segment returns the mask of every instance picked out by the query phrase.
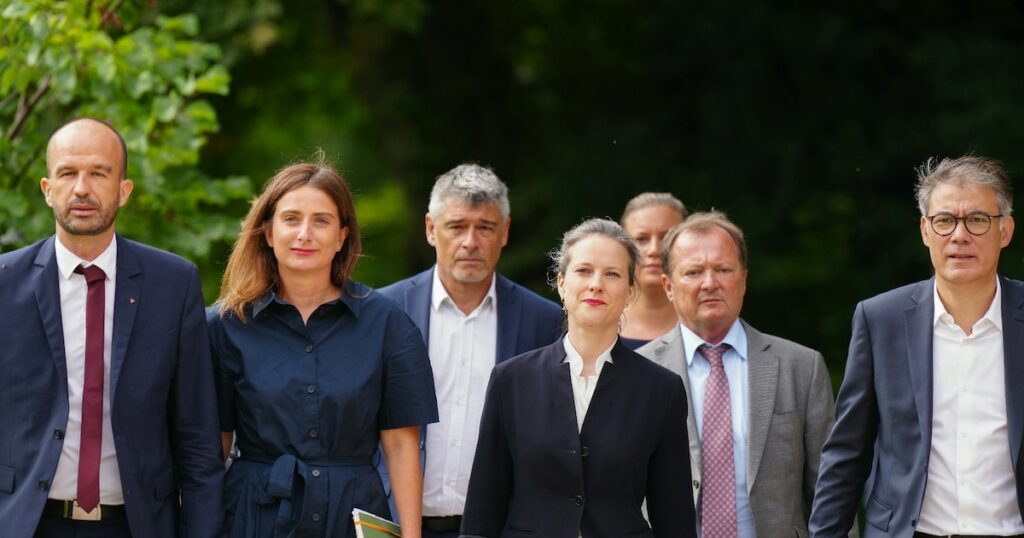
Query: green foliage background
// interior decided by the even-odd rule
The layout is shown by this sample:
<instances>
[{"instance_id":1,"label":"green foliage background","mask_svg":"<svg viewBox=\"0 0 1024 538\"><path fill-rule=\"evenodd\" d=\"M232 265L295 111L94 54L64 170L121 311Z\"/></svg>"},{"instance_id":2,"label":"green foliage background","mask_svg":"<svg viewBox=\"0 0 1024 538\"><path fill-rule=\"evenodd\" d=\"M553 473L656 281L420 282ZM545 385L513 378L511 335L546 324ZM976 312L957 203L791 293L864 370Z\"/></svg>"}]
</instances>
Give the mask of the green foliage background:
<instances>
[{"instance_id":1,"label":"green foliage background","mask_svg":"<svg viewBox=\"0 0 1024 538\"><path fill-rule=\"evenodd\" d=\"M355 190L367 255L356 276L373 285L385 284L430 266L434 255L423 239L422 219L433 178L462 161L490 164L512 189L512 237L499 266L506 275L544 292L545 256L565 230L586 216L618 216L627 198L646 190L672 191L692 209L724 209L749 235L751 267L744 317L761 330L793 339L825 351L834 375L841 375L853 306L859 299L931 275L912 194L915 167L929 156L955 156L972 152L1002 160L1014 177L1024 177L1024 159L1018 149L1024 136L1024 6L1014 2L933 2L924 7L874 0L839 6L705 2L615 2L363 0L174 0L140 3L4 1L0 47L0 127L7 128L22 95L30 96L51 73L49 97L12 141L4 130L0 230L5 249L37 239L53 226L36 186L43 169L38 151L51 127L75 112L108 116L127 133L141 195L118 221L124 233L187 255L201 266L210 301L247 200L276 169L321 147L334 157ZM60 45L38 35L31 14L8 15L12 9L40 12L39 5L91 11L75 24L86 28ZM1002 273L1023 276L1020 237L1004 252ZM129 38L176 58L127 53L119 43ZM101 10L115 6L118 23L104 22ZM57 92L74 72L70 98Z\"/></svg>"}]
</instances>

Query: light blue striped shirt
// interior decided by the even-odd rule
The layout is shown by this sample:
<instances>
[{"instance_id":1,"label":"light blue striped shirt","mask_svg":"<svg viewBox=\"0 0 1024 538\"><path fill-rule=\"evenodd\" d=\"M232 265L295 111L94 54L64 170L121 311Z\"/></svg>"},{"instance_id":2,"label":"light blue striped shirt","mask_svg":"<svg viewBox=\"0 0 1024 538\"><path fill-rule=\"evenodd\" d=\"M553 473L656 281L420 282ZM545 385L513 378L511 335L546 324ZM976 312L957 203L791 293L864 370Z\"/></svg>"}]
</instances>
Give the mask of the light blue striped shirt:
<instances>
[{"instance_id":1,"label":"light blue striped shirt","mask_svg":"<svg viewBox=\"0 0 1024 538\"><path fill-rule=\"evenodd\" d=\"M733 433L737 521L739 538L756 538L755 525L747 487L747 458L749 425L748 420L748 398L747 335L738 319L732 326L721 343L728 343L732 348L723 355L723 364L729 387ZM700 345L707 343L681 323L681 329L694 414L699 436L703 441L703 401L706 382L711 370L710 362L696 351Z\"/></svg>"}]
</instances>

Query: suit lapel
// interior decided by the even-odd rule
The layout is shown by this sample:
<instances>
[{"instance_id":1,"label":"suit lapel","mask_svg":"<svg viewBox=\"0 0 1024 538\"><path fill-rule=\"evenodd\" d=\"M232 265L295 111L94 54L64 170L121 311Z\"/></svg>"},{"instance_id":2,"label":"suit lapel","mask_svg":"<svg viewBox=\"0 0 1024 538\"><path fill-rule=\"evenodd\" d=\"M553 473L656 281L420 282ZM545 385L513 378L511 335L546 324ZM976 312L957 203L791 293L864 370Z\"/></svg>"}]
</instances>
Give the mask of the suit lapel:
<instances>
[{"instance_id":1,"label":"suit lapel","mask_svg":"<svg viewBox=\"0 0 1024 538\"><path fill-rule=\"evenodd\" d=\"M931 436L933 389L933 366L932 345L934 306L933 294L934 278L919 284L912 297L913 304L904 311L905 319L908 367L919 423L921 438L926 441L925 446L930 443Z\"/></svg>"},{"instance_id":2,"label":"suit lapel","mask_svg":"<svg viewBox=\"0 0 1024 538\"><path fill-rule=\"evenodd\" d=\"M695 483L699 483L702 476L702 448L693 405L694 398L688 376L685 352L678 324L676 327L658 339L638 350L644 355L651 357L652 361L670 370L680 376L683 381L687 397L687 424L692 478ZM651 346L650 351L646 352L647 346Z\"/></svg>"},{"instance_id":3,"label":"suit lapel","mask_svg":"<svg viewBox=\"0 0 1024 538\"><path fill-rule=\"evenodd\" d=\"M496 361L499 363L517 354L516 346L522 307L511 283L495 272L494 276L497 280L495 284L497 304L497 338Z\"/></svg>"},{"instance_id":4,"label":"suit lapel","mask_svg":"<svg viewBox=\"0 0 1024 538\"><path fill-rule=\"evenodd\" d=\"M135 250L130 243L124 240L119 236L115 236L117 241L117 270L115 287L110 382L111 407L113 408L119 376L124 362L129 341L139 304L142 300L140 284L142 272Z\"/></svg>"},{"instance_id":5,"label":"suit lapel","mask_svg":"<svg viewBox=\"0 0 1024 538\"><path fill-rule=\"evenodd\" d=\"M587 411L588 420L584 421L580 434L583 439L589 424L597 424L592 427L600 427L601 423L606 422L605 417L611 416L615 409L609 409L615 405L615 399L614 392L618 390L630 367L629 361L633 358L627 355L628 349L619 338L611 350L612 362L604 364ZM594 417L592 421L588 419Z\"/></svg>"},{"instance_id":6,"label":"suit lapel","mask_svg":"<svg viewBox=\"0 0 1024 538\"><path fill-rule=\"evenodd\" d=\"M429 343L429 326L431 303L431 296L433 280L433 272L436 268L426 271L415 277L418 281L411 283L413 284L405 293L405 309L408 314L420 331L425 343Z\"/></svg>"},{"instance_id":7,"label":"suit lapel","mask_svg":"<svg viewBox=\"0 0 1024 538\"><path fill-rule=\"evenodd\" d=\"M548 347L544 352L547 360L549 373L548 380L550 384L552 397L549 403L551 415L554 419L556 431L577 432L578 428L575 413L575 402L570 377L570 371L568 362L563 362L566 356L561 338ZM569 438L579 442L579 436L570 434Z\"/></svg>"},{"instance_id":8,"label":"suit lapel","mask_svg":"<svg viewBox=\"0 0 1024 538\"><path fill-rule=\"evenodd\" d=\"M1019 283L1001 278L1004 352L1005 390L1006 407L1011 459L1014 469L1019 469L1020 452L1024 433L1024 391L1019 390L1024 381L1024 294Z\"/></svg>"},{"instance_id":9,"label":"suit lapel","mask_svg":"<svg viewBox=\"0 0 1024 538\"><path fill-rule=\"evenodd\" d=\"M34 262L34 269L31 283L50 348L52 358L61 378L67 378L67 371L59 286L59 274L54 243L56 238L52 237L41 245Z\"/></svg>"},{"instance_id":10,"label":"suit lapel","mask_svg":"<svg viewBox=\"0 0 1024 538\"><path fill-rule=\"evenodd\" d=\"M779 356L769 351L770 344L761 333L743 322L743 326L746 332L748 344L747 356L748 378L748 426L749 430L747 464L747 481L748 493L752 490L763 453L774 408L778 383L779 367Z\"/></svg>"}]
</instances>

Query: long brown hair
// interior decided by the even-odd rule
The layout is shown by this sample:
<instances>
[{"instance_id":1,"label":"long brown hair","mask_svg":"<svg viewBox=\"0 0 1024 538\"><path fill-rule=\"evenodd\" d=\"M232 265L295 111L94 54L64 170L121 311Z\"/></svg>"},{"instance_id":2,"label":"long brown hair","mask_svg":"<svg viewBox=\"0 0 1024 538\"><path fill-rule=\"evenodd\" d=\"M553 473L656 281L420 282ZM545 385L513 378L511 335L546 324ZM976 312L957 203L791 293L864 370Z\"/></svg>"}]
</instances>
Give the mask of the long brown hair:
<instances>
[{"instance_id":1,"label":"long brown hair","mask_svg":"<svg viewBox=\"0 0 1024 538\"><path fill-rule=\"evenodd\" d=\"M264 231L270 226L278 201L288 193L303 186L315 187L330 197L337 207L340 227L348 227L349 233L340 251L332 259L331 283L343 290L361 255L361 241L351 191L346 181L326 162L321 154L314 163L300 162L284 167L268 180L261 195L253 202L231 253L222 279L221 290L218 300L221 316L229 311L245 322L244 309L279 284L278 264L272 249L267 243Z\"/></svg>"}]
</instances>

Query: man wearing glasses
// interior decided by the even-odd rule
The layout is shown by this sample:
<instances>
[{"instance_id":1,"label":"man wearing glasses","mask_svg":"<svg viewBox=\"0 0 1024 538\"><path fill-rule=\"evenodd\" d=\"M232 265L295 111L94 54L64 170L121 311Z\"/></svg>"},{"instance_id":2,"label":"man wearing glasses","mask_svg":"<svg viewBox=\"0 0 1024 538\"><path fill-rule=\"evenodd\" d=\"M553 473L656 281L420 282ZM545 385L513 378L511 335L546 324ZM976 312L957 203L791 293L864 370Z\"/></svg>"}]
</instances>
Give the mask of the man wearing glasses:
<instances>
[{"instance_id":1,"label":"man wearing glasses","mask_svg":"<svg viewBox=\"0 0 1024 538\"><path fill-rule=\"evenodd\" d=\"M841 536L851 527L862 493L866 493L864 537L897 536L1024 536L1022 517L1024 494L1024 463L1020 462L1024 421L1024 283L997 275L1000 251L1013 237L1012 192L1007 173L995 162L970 155L957 159L929 160L920 168L916 194L921 213L920 232L935 271L935 278L890 291L861 302L855 310L845 378L838 394L836 422L824 446L809 526L812 536Z\"/></svg>"}]
</instances>

